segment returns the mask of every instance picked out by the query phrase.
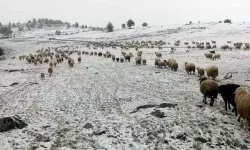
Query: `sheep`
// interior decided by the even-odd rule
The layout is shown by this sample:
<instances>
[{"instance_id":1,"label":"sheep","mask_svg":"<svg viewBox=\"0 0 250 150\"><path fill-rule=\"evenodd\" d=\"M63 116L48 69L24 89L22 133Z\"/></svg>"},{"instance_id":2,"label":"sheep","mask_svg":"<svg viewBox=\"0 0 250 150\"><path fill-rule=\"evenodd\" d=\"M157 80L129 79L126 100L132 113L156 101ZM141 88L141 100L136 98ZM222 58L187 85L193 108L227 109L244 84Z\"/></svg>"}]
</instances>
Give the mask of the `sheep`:
<instances>
[{"instance_id":1,"label":"sheep","mask_svg":"<svg viewBox=\"0 0 250 150\"><path fill-rule=\"evenodd\" d=\"M50 62L49 65L51 67L53 67L53 62Z\"/></svg>"},{"instance_id":2,"label":"sheep","mask_svg":"<svg viewBox=\"0 0 250 150\"><path fill-rule=\"evenodd\" d=\"M171 59L169 61L169 65L171 69L171 70L176 71L177 71L178 67L178 64L175 60Z\"/></svg>"},{"instance_id":3,"label":"sheep","mask_svg":"<svg viewBox=\"0 0 250 150\"><path fill-rule=\"evenodd\" d=\"M98 55L99 56L101 57L102 56L102 52L99 52Z\"/></svg>"},{"instance_id":4,"label":"sheep","mask_svg":"<svg viewBox=\"0 0 250 150\"><path fill-rule=\"evenodd\" d=\"M131 56L132 55L125 55L124 58L125 56L125 61L126 61L130 62Z\"/></svg>"},{"instance_id":5,"label":"sheep","mask_svg":"<svg viewBox=\"0 0 250 150\"><path fill-rule=\"evenodd\" d=\"M140 52L137 52L137 56L140 56L141 57L143 52L142 51L138 51Z\"/></svg>"},{"instance_id":6,"label":"sheep","mask_svg":"<svg viewBox=\"0 0 250 150\"><path fill-rule=\"evenodd\" d=\"M211 98L210 105L211 106L213 106L214 100L215 99L217 99L218 93L218 84L214 81L210 79L203 76L204 77L202 77L199 79L200 83L200 91L204 96L203 102L206 104L207 104L206 98L208 97Z\"/></svg>"},{"instance_id":7,"label":"sheep","mask_svg":"<svg viewBox=\"0 0 250 150\"><path fill-rule=\"evenodd\" d=\"M213 60L220 59L220 54L216 54L215 55L214 54L212 58Z\"/></svg>"},{"instance_id":8,"label":"sheep","mask_svg":"<svg viewBox=\"0 0 250 150\"><path fill-rule=\"evenodd\" d=\"M112 55L112 59L114 63L115 61L115 55Z\"/></svg>"},{"instance_id":9,"label":"sheep","mask_svg":"<svg viewBox=\"0 0 250 150\"><path fill-rule=\"evenodd\" d=\"M158 61L160 61L159 57L158 59L157 57L155 60L155 67L158 67Z\"/></svg>"},{"instance_id":10,"label":"sheep","mask_svg":"<svg viewBox=\"0 0 250 150\"><path fill-rule=\"evenodd\" d=\"M207 74L208 77L212 77L214 81L215 79L218 75L218 68L215 66L211 66L206 69L205 70Z\"/></svg>"},{"instance_id":11,"label":"sheep","mask_svg":"<svg viewBox=\"0 0 250 150\"><path fill-rule=\"evenodd\" d=\"M162 57L162 53L158 52L155 52L157 58L161 58Z\"/></svg>"},{"instance_id":12,"label":"sheep","mask_svg":"<svg viewBox=\"0 0 250 150\"><path fill-rule=\"evenodd\" d=\"M56 67L57 63L55 61L54 63L54 67Z\"/></svg>"},{"instance_id":13,"label":"sheep","mask_svg":"<svg viewBox=\"0 0 250 150\"><path fill-rule=\"evenodd\" d=\"M45 74L43 73L41 73L41 79L44 80L45 78Z\"/></svg>"},{"instance_id":14,"label":"sheep","mask_svg":"<svg viewBox=\"0 0 250 150\"><path fill-rule=\"evenodd\" d=\"M119 62L119 58L116 58L116 61Z\"/></svg>"},{"instance_id":15,"label":"sheep","mask_svg":"<svg viewBox=\"0 0 250 150\"><path fill-rule=\"evenodd\" d=\"M163 61L158 61L158 67L161 68L164 66L166 69L166 63Z\"/></svg>"},{"instance_id":16,"label":"sheep","mask_svg":"<svg viewBox=\"0 0 250 150\"><path fill-rule=\"evenodd\" d=\"M228 84L224 85L220 85L219 88L218 86L219 92L225 102L225 110L227 110L227 104L229 108L229 110L231 110L230 105L230 103L233 107L233 110L231 111L235 112L236 117L237 116L237 112L235 100L235 96L234 92L237 91L235 90L241 86L237 84Z\"/></svg>"},{"instance_id":17,"label":"sheep","mask_svg":"<svg viewBox=\"0 0 250 150\"><path fill-rule=\"evenodd\" d=\"M202 68L197 67L198 76L200 76L198 77L204 76L205 72L206 71Z\"/></svg>"},{"instance_id":18,"label":"sheep","mask_svg":"<svg viewBox=\"0 0 250 150\"><path fill-rule=\"evenodd\" d=\"M122 57L120 57L120 62L123 63L124 62L124 58Z\"/></svg>"},{"instance_id":19,"label":"sheep","mask_svg":"<svg viewBox=\"0 0 250 150\"><path fill-rule=\"evenodd\" d=\"M211 59L212 59L212 53L206 53L204 54L206 58Z\"/></svg>"},{"instance_id":20,"label":"sheep","mask_svg":"<svg viewBox=\"0 0 250 150\"><path fill-rule=\"evenodd\" d=\"M141 62L142 60L140 56L139 56L135 59L136 61L136 65L141 65Z\"/></svg>"},{"instance_id":21,"label":"sheep","mask_svg":"<svg viewBox=\"0 0 250 150\"><path fill-rule=\"evenodd\" d=\"M50 78L53 72L53 68L51 66L48 70L48 71Z\"/></svg>"},{"instance_id":22,"label":"sheep","mask_svg":"<svg viewBox=\"0 0 250 150\"><path fill-rule=\"evenodd\" d=\"M190 73L191 75L192 71L194 75L195 73L195 65L192 63L185 62L185 68L188 74Z\"/></svg>"},{"instance_id":23,"label":"sheep","mask_svg":"<svg viewBox=\"0 0 250 150\"><path fill-rule=\"evenodd\" d=\"M250 94L248 90L248 89L241 87L240 87L236 89L235 94L235 99L237 108L238 116L237 120L240 122L241 117L242 118L247 120L249 125L250 125Z\"/></svg>"},{"instance_id":24,"label":"sheep","mask_svg":"<svg viewBox=\"0 0 250 150\"><path fill-rule=\"evenodd\" d=\"M44 61L44 63L48 63L49 61L49 59L47 57Z\"/></svg>"},{"instance_id":25,"label":"sheep","mask_svg":"<svg viewBox=\"0 0 250 150\"><path fill-rule=\"evenodd\" d=\"M144 64L145 66L147 62L146 59L142 59L143 66Z\"/></svg>"}]
</instances>

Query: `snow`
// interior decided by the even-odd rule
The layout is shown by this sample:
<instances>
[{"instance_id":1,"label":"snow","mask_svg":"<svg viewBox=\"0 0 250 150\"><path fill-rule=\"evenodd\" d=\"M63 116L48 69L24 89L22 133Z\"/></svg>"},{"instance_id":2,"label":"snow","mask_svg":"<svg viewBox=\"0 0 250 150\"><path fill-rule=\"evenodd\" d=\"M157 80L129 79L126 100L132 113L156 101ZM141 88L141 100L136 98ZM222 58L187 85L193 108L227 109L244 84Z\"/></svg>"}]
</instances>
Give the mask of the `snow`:
<instances>
[{"instance_id":1,"label":"snow","mask_svg":"<svg viewBox=\"0 0 250 150\"><path fill-rule=\"evenodd\" d=\"M203 42L217 40L217 47L224 45L227 41L238 42L249 42L250 24L228 24L205 23L183 26L152 26L147 28L119 29L112 33L104 33L97 31L80 32L82 30L72 28L68 30L63 28L65 32L76 33L71 35L49 36L48 34L54 34L56 29L42 29L18 33L15 38L0 41L1 46L10 49L6 55L8 59L0 62L0 117L18 115L28 123L28 127L20 130L14 130L0 134L0 149L27 149L38 146L38 150L53 149L65 150L78 149L106 149L110 150L121 149L141 150L148 149L250 149L249 130L235 119L234 113L225 110L223 99L219 95L213 107L202 103L202 95L199 90L198 76L188 75L184 69L184 62L192 62L198 67L205 68L215 64L219 69L219 76L216 81L220 84L233 83L249 86L249 81L250 52L242 50L224 51L216 48L216 53L221 54L221 60L215 61L205 59L204 53L208 50L190 50L190 53L186 53L184 48L178 48L174 54L170 54L170 48L162 49L163 59L174 58L179 64L178 72L174 72L169 69L159 69L154 67L155 52L159 49L141 49L143 53L142 57L147 59L147 66L135 66L134 57L130 63L118 63L106 58L96 56L82 55L82 62L75 64L74 68L69 68L66 61L56 66L51 78L47 74L48 64L39 64L35 66L24 61L19 61L18 56L33 53L42 48L69 45L80 46L79 50L84 51L110 52L118 57L121 57L121 50L108 48L94 50L90 50L76 42L65 40L88 41L104 41L161 40L172 43L177 40L185 42L199 41ZM173 108L160 108L154 107L145 109L141 109L131 114L137 107L150 104L158 105L162 103L178 104ZM158 118L150 114L157 109L165 113L165 118ZM228 80L222 80L228 71L233 73L233 78ZM40 76L41 72L45 72L45 81L40 80ZM24 69L23 71L13 72L5 71L13 69ZM94 127L87 129L83 128L88 122ZM49 41L50 36L64 41ZM8 86L14 82L19 82L17 86ZM127 51L136 54L135 49L131 49ZM77 53L71 56L77 61ZM17 59L9 59L15 55Z\"/></svg>"}]
</instances>

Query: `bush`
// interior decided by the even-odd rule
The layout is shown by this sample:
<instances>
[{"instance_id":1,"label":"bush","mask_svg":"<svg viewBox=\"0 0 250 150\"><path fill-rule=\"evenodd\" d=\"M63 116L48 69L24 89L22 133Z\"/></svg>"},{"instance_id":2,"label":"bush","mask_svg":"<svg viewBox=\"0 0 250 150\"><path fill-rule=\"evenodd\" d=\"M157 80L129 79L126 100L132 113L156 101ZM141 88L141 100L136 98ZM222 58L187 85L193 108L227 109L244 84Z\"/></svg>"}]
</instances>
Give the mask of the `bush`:
<instances>
[{"instance_id":1,"label":"bush","mask_svg":"<svg viewBox=\"0 0 250 150\"><path fill-rule=\"evenodd\" d=\"M232 23L230 19L226 19L225 21L224 19L224 23L230 23L231 24Z\"/></svg>"},{"instance_id":2,"label":"bush","mask_svg":"<svg viewBox=\"0 0 250 150\"><path fill-rule=\"evenodd\" d=\"M135 25L134 21L130 19L129 21L128 19L127 25L131 30L131 27Z\"/></svg>"},{"instance_id":3,"label":"bush","mask_svg":"<svg viewBox=\"0 0 250 150\"><path fill-rule=\"evenodd\" d=\"M222 23L222 21L217 22L220 23Z\"/></svg>"},{"instance_id":4,"label":"bush","mask_svg":"<svg viewBox=\"0 0 250 150\"><path fill-rule=\"evenodd\" d=\"M106 27L106 30L109 32L113 32L114 28L113 24L110 22L109 22Z\"/></svg>"},{"instance_id":5,"label":"bush","mask_svg":"<svg viewBox=\"0 0 250 150\"><path fill-rule=\"evenodd\" d=\"M19 31L23 31L24 30L23 27L19 27L18 29Z\"/></svg>"},{"instance_id":6,"label":"bush","mask_svg":"<svg viewBox=\"0 0 250 150\"><path fill-rule=\"evenodd\" d=\"M0 55L1 57L4 53L3 50L4 52L3 48L0 47Z\"/></svg>"},{"instance_id":7,"label":"bush","mask_svg":"<svg viewBox=\"0 0 250 150\"><path fill-rule=\"evenodd\" d=\"M126 24L124 22L122 25L122 28L126 28Z\"/></svg>"},{"instance_id":8,"label":"bush","mask_svg":"<svg viewBox=\"0 0 250 150\"><path fill-rule=\"evenodd\" d=\"M57 35L61 35L61 31L57 30L56 30L55 34Z\"/></svg>"},{"instance_id":9,"label":"bush","mask_svg":"<svg viewBox=\"0 0 250 150\"><path fill-rule=\"evenodd\" d=\"M145 21L142 25L142 27L147 27L148 25Z\"/></svg>"}]
</instances>

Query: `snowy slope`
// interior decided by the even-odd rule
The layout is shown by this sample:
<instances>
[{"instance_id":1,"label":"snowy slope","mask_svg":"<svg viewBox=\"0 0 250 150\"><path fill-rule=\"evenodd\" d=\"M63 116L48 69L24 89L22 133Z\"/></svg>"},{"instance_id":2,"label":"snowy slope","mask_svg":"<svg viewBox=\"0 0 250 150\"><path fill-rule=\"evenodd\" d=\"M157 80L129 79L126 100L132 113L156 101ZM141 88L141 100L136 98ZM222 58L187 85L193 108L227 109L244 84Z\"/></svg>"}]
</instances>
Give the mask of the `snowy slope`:
<instances>
[{"instance_id":1,"label":"snowy slope","mask_svg":"<svg viewBox=\"0 0 250 150\"><path fill-rule=\"evenodd\" d=\"M117 63L102 57L83 55L81 64L76 63L74 68L69 68L67 62L57 65L51 78L47 74L48 64L41 64L35 65L16 59L10 59L0 62L0 117L19 114L30 126L21 130L15 130L0 134L0 149L27 149L38 146L38 150L52 149L66 150L70 149L89 150L93 149L122 150L180 149L250 149L249 131L238 122L232 112L224 110L224 103L220 95L213 108L202 103L202 96L199 90L198 76L188 75L184 70L184 62L193 62L197 66L205 68L211 65L216 65L219 69L218 83L236 83L249 86L249 81L250 52L241 50L226 51L216 50L221 56L221 60L215 61L204 59L204 51L198 50L192 50L187 54L183 48L178 48L174 54L170 54L170 48L162 49L163 59L175 58L179 64L179 71L173 72L169 69L158 69L154 67L155 52L159 49L141 49L143 53L142 57L147 59L148 63L146 66L135 66L134 57L131 63ZM233 42L249 42L249 24L218 24L209 23L196 25L164 27L153 26L149 28L120 29L112 33L90 32L82 32L71 35L54 36L59 39L92 40L108 41L113 40L161 40L172 42L179 39L183 42L216 40L219 46L225 44L229 39ZM13 49L6 55L9 57L32 53L41 48L50 46L69 45L79 46L81 51L91 51L75 42L57 41L48 41L48 33L54 33L55 28L21 33L15 39L1 40L1 46ZM108 51L120 58L122 50L106 48L94 50L104 52ZM165 118L158 118L150 114L157 109L165 113ZM132 113L136 108L143 105L158 105ZM223 80L223 76L228 72L233 72L233 78L229 80ZM39 77L41 72L46 73L46 78L43 82ZM11 69L24 69L17 72L6 72ZM170 103L162 109L159 105L163 103ZM19 82L16 86L8 86L14 82ZM130 49L129 52L136 54L136 50ZM77 55L73 53L73 58L77 61ZM70 32L78 31L71 28ZM91 124L87 130L86 124ZM34 37L30 39L23 38Z\"/></svg>"}]
</instances>

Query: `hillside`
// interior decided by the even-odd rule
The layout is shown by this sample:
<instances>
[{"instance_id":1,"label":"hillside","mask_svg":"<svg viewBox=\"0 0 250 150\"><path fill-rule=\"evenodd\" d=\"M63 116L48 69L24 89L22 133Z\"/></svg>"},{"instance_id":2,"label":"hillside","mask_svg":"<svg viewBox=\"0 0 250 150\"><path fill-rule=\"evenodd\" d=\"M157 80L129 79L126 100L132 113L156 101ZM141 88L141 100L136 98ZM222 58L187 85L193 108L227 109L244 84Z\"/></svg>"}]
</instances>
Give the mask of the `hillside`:
<instances>
[{"instance_id":1,"label":"hillside","mask_svg":"<svg viewBox=\"0 0 250 150\"><path fill-rule=\"evenodd\" d=\"M250 51L240 50L227 50L223 51L219 48L214 49L216 53L221 54L221 59L214 61L205 58L204 53L210 51L194 49L187 53L185 48L176 47L176 51L171 55L170 48L176 40L181 40L181 47L186 47L183 42L210 42L215 39L217 47L227 44L227 41L232 41L231 46L236 42L250 42L250 23L232 24L205 23L182 26L153 26L145 28L123 29L118 29L111 33L106 33L98 31L91 31L73 28L47 28L15 33L15 38L5 39L0 40L0 47L9 48L6 52L7 60L0 61L0 117L18 115L29 124L25 129L17 129L0 134L0 146L4 149L28 149L36 147L40 150L50 149L55 150L69 150L73 149L90 150L102 149L111 150L119 149L134 150L157 149L161 150L170 149L250 149L250 135L246 125L238 122L233 112L225 110L224 102L220 95L216 99L213 107L202 103L203 96L200 92L200 87L197 75L187 75L184 66L184 62L193 62L198 67L206 68L212 65L219 67L219 75L216 80L218 84L233 83L244 85L249 87ZM123 43L130 41L157 41L161 40L169 44L164 45L162 50L155 48L140 48L143 52L142 57L147 60L147 65L136 66L134 57L128 62L123 63L113 62L111 58L86 55L81 55L82 59L81 63L77 62L78 55L74 52L71 56L75 61L74 67L70 68L66 60L55 67L51 78L47 73L49 65L44 63L36 65L30 64L25 60L20 61L17 57L24 55L35 54L38 49L68 45L70 50L75 51L100 52L104 53L108 51L117 57L122 57L121 51L131 52L136 56L136 49L122 50L119 46L115 49L109 47L93 49L93 44L90 49L84 45L86 41L97 41L106 42L115 41ZM178 71L174 72L169 69L160 69L154 67L155 53L161 51L164 59L175 59L179 65ZM68 34L59 36L54 35L56 29ZM230 71L234 76L227 80L222 79ZM45 81L40 79L40 73L45 73ZM159 118L159 112L163 112L164 116ZM19 84L15 86L9 86L15 82ZM17 72L8 72L16 68ZM10 59L15 55L16 59ZM55 38L53 41L48 38Z\"/></svg>"}]
</instances>

